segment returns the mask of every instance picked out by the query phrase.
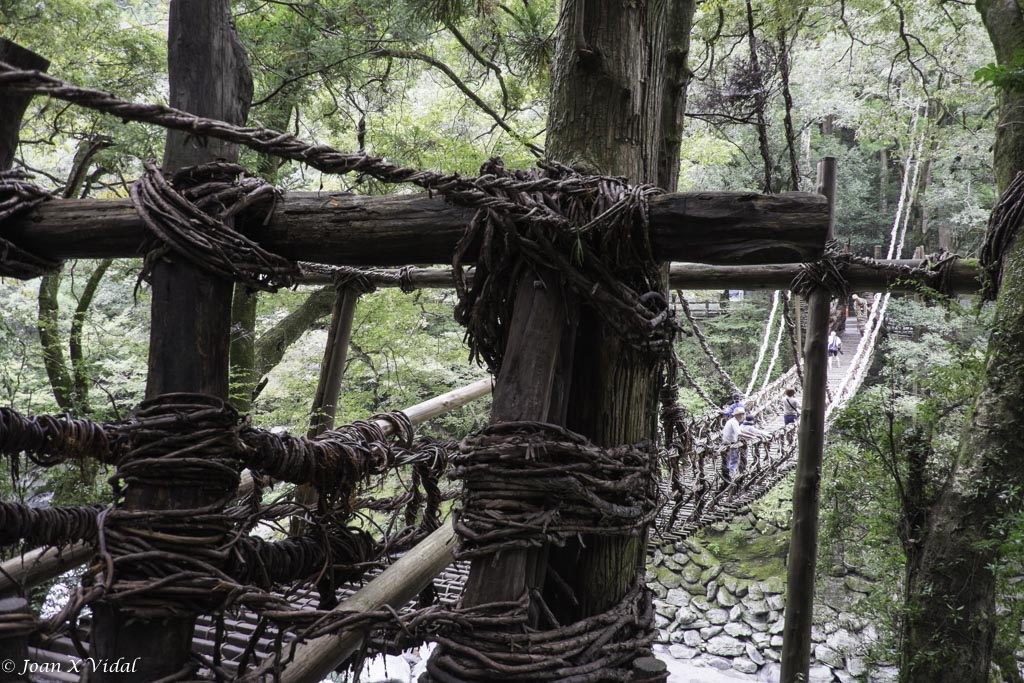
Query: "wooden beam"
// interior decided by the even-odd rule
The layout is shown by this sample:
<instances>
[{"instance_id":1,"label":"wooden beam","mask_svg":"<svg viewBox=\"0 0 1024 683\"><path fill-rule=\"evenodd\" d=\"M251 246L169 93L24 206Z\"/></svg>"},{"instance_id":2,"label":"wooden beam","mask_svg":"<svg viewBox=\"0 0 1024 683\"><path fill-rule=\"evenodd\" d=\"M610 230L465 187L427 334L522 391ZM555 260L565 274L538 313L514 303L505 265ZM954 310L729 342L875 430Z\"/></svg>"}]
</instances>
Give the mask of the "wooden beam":
<instances>
[{"instance_id":1,"label":"wooden beam","mask_svg":"<svg viewBox=\"0 0 1024 683\"><path fill-rule=\"evenodd\" d=\"M359 612L376 610L387 605L398 609L421 592L446 567L454 561L453 553L458 540L449 521L434 532L387 569L382 574L335 608L334 612ZM363 631L350 631L314 639L298 646L292 663L286 666L280 679L283 683L316 683L326 678L363 642Z\"/></svg>"},{"instance_id":2,"label":"wooden beam","mask_svg":"<svg viewBox=\"0 0 1024 683\"><path fill-rule=\"evenodd\" d=\"M827 345L831 296L826 289L818 287L808 295L808 321L804 359L804 387L798 432L799 450L793 497L793 519L790 550L787 569L787 593L785 609L780 681L790 683L807 680L810 658L819 512L818 508L821 467L825 437L826 394L828 381ZM830 207L834 205L836 193L836 159L828 156L818 164L819 186L829 199Z\"/></svg>"},{"instance_id":3,"label":"wooden beam","mask_svg":"<svg viewBox=\"0 0 1024 683\"><path fill-rule=\"evenodd\" d=\"M245 233L268 249L291 259L333 265L391 265L448 263L473 211L452 206L440 197L421 194L385 196L327 195L316 193L289 193L281 201L269 224L245 226ZM807 192L765 196L751 193L704 192L667 194L652 198L650 206L651 239L657 260L736 264L814 261L822 256L828 210L824 198ZM53 200L5 225L5 237L38 255L56 259L136 257L148 235L129 200Z\"/></svg>"},{"instance_id":4,"label":"wooden beam","mask_svg":"<svg viewBox=\"0 0 1024 683\"><path fill-rule=\"evenodd\" d=\"M801 263L789 263L731 266L695 263L672 263L669 272L670 289L741 289L748 290L769 289L787 289L801 268ZM892 292L915 291L912 284L901 278L900 268L920 268L925 261L911 259L878 261L879 269L853 263L845 273L853 290L864 292L888 291ZM979 268L976 262L959 260L951 266L950 288L954 293L970 294L978 289ZM451 268L411 268L408 273L410 280L416 288L454 288ZM394 279L398 274L397 270L366 271L366 277L378 287L398 286ZM302 284L331 284L333 280L331 274L309 271L301 277Z\"/></svg>"},{"instance_id":5,"label":"wooden beam","mask_svg":"<svg viewBox=\"0 0 1024 683\"><path fill-rule=\"evenodd\" d=\"M694 289L787 289L802 267L800 263L788 263L734 266L715 266L697 263L673 263L670 272L671 288ZM900 269L921 267L924 261L912 259L898 260L880 260L878 268L852 263L845 272L852 289L861 292L898 292L915 291L915 287L900 274ZM960 260L951 265L950 288L953 292L967 294L976 292L979 287L979 268L975 262Z\"/></svg>"}]
</instances>

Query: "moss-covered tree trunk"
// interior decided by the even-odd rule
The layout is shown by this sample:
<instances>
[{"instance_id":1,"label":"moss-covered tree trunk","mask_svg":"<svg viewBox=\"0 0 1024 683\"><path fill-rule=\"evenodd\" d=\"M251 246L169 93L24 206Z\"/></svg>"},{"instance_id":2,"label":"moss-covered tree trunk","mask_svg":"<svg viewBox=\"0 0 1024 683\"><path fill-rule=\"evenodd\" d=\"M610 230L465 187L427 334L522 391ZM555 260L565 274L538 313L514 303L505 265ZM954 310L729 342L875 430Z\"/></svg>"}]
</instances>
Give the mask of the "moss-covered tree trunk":
<instances>
[{"instance_id":1,"label":"moss-covered tree trunk","mask_svg":"<svg viewBox=\"0 0 1024 683\"><path fill-rule=\"evenodd\" d=\"M988 352L984 383L965 429L955 483L940 497L932 511L927 542L922 550L916 585L911 588L903 642L901 680L916 683L952 682L963 683L987 683L996 630L994 565L999 561L998 549L1004 519L1020 509L1024 487L1024 422L1020 418L1020 399L1024 394L1024 241L1016 238L1005 256L1002 281ZM1001 95L999 122L996 129L995 164L998 183L1003 189L1024 166L1024 92L1006 92ZM1010 65L1016 52L1024 48L1024 14L1017 0L979 0L976 4L992 40L999 64Z\"/></svg>"},{"instance_id":2,"label":"moss-covered tree trunk","mask_svg":"<svg viewBox=\"0 0 1024 683\"><path fill-rule=\"evenodd\" d=\"M628 4L607 0L564 4L556 53L549 121L548 152L552 158L592 172L626 176L634 183L663 183L675 187L686 80L686 56L694 7L692 2L655 2ZM655 438L659 379L656 360L626 345L606 324L600 311L587 309L582 312L573 364L567 426L604 446L632 443ZM570 622L608 609L620 600L642 568L647 534L639 534L629 539L592 537L551 552L551 563L576 594L578 605L558 604L555 615ZM628 281L631 273L618 273Z\"/></svg>"}]
</instances>

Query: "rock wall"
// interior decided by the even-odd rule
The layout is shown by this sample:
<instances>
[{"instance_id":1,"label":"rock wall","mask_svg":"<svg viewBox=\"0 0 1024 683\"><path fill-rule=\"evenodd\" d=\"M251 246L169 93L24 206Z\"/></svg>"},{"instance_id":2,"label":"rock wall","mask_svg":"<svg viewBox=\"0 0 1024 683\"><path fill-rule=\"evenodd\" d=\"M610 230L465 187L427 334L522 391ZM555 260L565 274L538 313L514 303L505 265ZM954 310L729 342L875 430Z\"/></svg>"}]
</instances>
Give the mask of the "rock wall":
<instances>
[{"instance_id":1,"label":"rock wall","mask_svg":"<svg viewBox=\"0 0 1024 683\"><path fill-rule=\"evenodd\" d=\"M785 607L785 554L788 547L788 515L773 510L766 514L747 511L729 523L718 523L704 534L677 545L667 544L654 551L646 576L656 595L658 638L674 659L687 660L725 672L744 674L755 680L778 681ZM830 579L816 599L812 665L810 671L810 683L895 682L899 675L895 666L873 664L867 659L868 649L879 638L875 628L846 609L872 589L870 581L854 575Z\"/></svg>"}]
</instances>

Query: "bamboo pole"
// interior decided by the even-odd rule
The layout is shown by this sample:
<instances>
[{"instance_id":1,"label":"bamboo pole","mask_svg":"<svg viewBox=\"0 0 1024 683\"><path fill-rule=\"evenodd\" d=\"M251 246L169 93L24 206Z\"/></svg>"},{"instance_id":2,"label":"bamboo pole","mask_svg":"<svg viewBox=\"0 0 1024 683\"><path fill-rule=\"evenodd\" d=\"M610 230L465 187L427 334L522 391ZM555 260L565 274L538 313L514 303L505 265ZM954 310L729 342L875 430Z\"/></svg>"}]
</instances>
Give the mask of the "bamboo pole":
<instances>
[{"instance_id":1,"label":"bamboo pole","mask_svg":"<svg viewBox=\"0 0 1024 683\"><path fill-rule=\"evenodd\" d=\"M335 608L334 612L358 612L375 610L387 606L398 609L417 595L454 560L453 552L458 539L449 521L434 532L359 591ZM347 631L342 633L313 639L298 646L293 662L285 667L280 679L284 683L317 683L325 678L345 660L363 641L364 633L360 631Z\"/></svg>"},{"instance_id":2,"label":"bamboo pole","mask_svg":"<svg viewBox=\"0 0 1024 683\"><path fill-rule=\"evenodd\" d=\"M804 393L798 430L799 452L793 499L793 520L787 574L787 588L780 681L784 683L795 683L807 680L810 657L818 524L818 502L821 466L825 436L825 421L827 378L827 340L829 328L830 293L819 286L808 295L808 322L804 355ZM819 162L818 171L819 189L828 197L831 217L836 195L836 159L828 157ZM830 219L830 239L833 224Z\"/></svg>"},{"instance_id":3,"label":"bamboo pole","mask_svg":"<svg viewBox=\"0 0 1024 683\"><path fill-rule=\"evenodd\" d=\"M63 548L49 547L37 548L3 563L0 567L0 596L28 589L58 576L68 570L81 564L87 560L93 551L92 545L83 543L75 543Z\"/></svg>"}]
</instances>

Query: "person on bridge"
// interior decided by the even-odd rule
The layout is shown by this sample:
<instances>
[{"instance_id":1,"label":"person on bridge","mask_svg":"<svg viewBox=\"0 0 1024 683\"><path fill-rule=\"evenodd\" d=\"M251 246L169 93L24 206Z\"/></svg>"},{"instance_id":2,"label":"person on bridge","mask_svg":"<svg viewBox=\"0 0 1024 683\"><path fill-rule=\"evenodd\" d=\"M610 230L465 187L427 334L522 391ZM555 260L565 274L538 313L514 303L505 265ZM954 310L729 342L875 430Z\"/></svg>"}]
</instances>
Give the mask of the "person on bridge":
<instances>
[{"instance_id":1,"label":"person on bridge","mask_svg":"<svg viewBox=\"0 0 1024 683\"><path fill-rule=\"evenodd\" d=\"M829 335L827 344L828 356L828 366L831 370L834 361L837 368L839 364L838 357L842 352L842 341L836 331L832 330Z\"/></svg>"},{"instance_id":2,"label":"person on bridge","mask_svg":"<svg viewBox=\"0 0 1024 683\"><path fill-rule=\"evenodd\" d=\"M722 435L722 440L724 447L722 472L726 482L731 482L740 469L740 454L743 425L746 415L746 408L741 404L732 409L732 415L723 428Z\"/></svg>"},{"instance_id":3,"label":"person on bridge","mask_svg":"<svg viewBox=\"0 0 1024 683\"><path fill-rule=\"evenodd\" d=\"M796 396L795 388L786 389L782 400L783 408L783 412L784 426L788 426L797 422L799 418L800 408L800 403ZM792 444L795 430L791 429L787 433L786 439L788 444Z\"/></svg>"}]
</instances>

